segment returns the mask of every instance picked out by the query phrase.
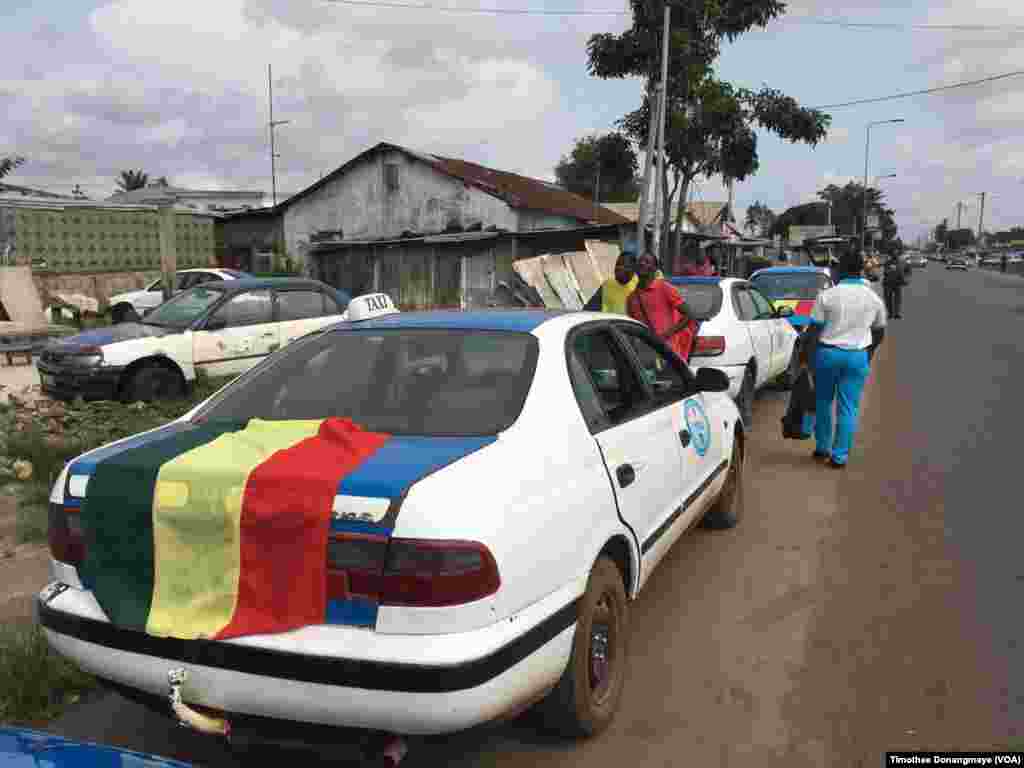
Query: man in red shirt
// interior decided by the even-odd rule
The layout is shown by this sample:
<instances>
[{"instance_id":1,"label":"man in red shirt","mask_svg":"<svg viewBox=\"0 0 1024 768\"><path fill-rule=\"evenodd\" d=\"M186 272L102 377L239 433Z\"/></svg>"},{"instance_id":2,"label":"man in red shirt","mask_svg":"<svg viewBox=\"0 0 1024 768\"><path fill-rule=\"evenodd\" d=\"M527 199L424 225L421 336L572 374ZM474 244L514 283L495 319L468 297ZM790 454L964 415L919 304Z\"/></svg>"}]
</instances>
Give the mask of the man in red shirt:
<instances>
[{"instance_id":1,"label":"man in red shirt","mask_svg":"<svg viewBox=\"0 0 1024 768\"><path fill-rule=\"evenodd\" d=\"M683 299L673 286L663 279L656 277L657 267L653 256L648 251L640 259L637 271L639 283L627 300L627 311L630 317L644 323L670 346L683 361L688 361L696 330L696 323L688 317Z\"/></svg>"}]
</instances>

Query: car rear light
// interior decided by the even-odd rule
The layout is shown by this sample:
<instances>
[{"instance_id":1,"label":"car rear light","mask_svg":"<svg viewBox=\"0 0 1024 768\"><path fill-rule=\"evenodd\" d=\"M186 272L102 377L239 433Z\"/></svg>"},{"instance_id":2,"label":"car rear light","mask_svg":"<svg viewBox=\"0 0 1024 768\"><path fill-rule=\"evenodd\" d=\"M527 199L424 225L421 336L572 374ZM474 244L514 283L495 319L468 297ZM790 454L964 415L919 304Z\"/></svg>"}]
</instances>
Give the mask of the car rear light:
<instances>
[{"instance_id":1,"label":"car rear light","mask_svg":"<svg viewBox=\"0 0 1024 768\"><path fill-rule=\"evenodd\" d=\"M465 604L494 594L500 586L500 578L496 562L488 549L480 543L463 541L404 539L362 534L331 534L328 545L328 599L360 598L373 600L383 606L439 607Z\"/></svg>"},{"instance_id":2,"label":"car rear light","mask_svg":"<svg viewBox=\"0 0 1024 768\"><path fill-rule=\"evenodd\" d=\"M726 344L725 336L698 336L695 342L694 348L691 352L691 357L706 357L719 356L725 352Z\"/></svg>"},{"instance_id":3,"label":"car rear light","mask_svg":"<svg viewBox=\"0 0 1024 768\"><path fill-rule=\"evenodd\" d=\"M49 509L48 541L52 557L56 560L75 566L81 565L85 558L86 548L78 507L69 506L50 502Z\"/></svg>"}]
</instances>

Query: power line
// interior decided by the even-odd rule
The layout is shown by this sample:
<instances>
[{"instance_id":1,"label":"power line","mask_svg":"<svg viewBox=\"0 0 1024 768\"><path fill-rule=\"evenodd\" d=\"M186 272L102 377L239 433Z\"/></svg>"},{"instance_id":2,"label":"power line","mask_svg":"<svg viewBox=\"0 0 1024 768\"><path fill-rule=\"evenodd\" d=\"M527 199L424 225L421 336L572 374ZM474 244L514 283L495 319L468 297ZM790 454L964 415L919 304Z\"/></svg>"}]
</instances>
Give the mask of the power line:
<instances>
[{"instance_id":1,"label":"power line","mask_svg":"<svg viewBox=\"0 0 1024 768\"><path fill-rule=\"evenodd\" d=\"M632 16L632 11L606 9L556 9L520 7L471 6L467 5L451 6L427 3L401 2L397 0L323 0L338 5L438 11L448 13L554 16L601 16L605 17ZM775 23L819 25L853 29L914 31L1024 31L1024 25L936 24L861 22L844 19L803 16L791 16L775 20Z\"/></svg>"},{"instance_id":2,"label":"power line","mask_svg":"<svg viewBox=\"0 0 1024 768\"><path fill-rule=\"evenodd\" d=\"M1024 70L1020 70L975 80L961 82L932 88L900 93L879 97L862 99L846 102L819 106L814 108L819 110L832 109L881 102L905 98L972 86L993 82L1013 77L1024 75Z\"/></svg>"}]
</instances>

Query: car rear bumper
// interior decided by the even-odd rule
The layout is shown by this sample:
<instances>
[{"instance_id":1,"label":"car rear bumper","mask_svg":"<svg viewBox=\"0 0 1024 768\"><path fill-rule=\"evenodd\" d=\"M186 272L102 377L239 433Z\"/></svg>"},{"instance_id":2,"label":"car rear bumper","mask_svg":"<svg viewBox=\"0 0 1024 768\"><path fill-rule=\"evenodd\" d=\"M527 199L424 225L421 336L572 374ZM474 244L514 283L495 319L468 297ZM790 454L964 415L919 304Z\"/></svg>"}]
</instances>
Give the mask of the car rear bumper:
<instances>
[{"instance_id":1,"label":"car rear bumper","mask_svg":"<svg viewBox=\"0 0 1024 768\"><path fill-rule=\"evenodd\" d=\"M38 362L37 367L39 373L41 390L46 394L59 399L72 399L80 396L86 399L116 399L120 380L124 370L121 366L112 367L106 366L89 369L71 368L59 368Z\"/></svg>"},{"instance_id":2,"label":"car rear bumper","mask_svg":"<svg viewBox=\"0 0 1024 768\"><path fill-rule=\"evenodd\" d=\"M556 683L568 662L575 628L577 599L558 605L567 595L561 589L518 615L536 622L505 621L471 632L431 636L382 636L365 629L330 626L309 627L280 635L243 638L229 641L188 641L154 636L110 625L90 592L69 587L48 602L37 600L40 623L52 648L99 678L153 696L168 696L168 671L185 668L188 680L182 692L185 703L211 708L231 717L264 717L282 721L423 735L440 734L466 729L517 710L539 698ZM516 627L521 634L510 636L509 625Z\"/></svg>"}]
</instances>

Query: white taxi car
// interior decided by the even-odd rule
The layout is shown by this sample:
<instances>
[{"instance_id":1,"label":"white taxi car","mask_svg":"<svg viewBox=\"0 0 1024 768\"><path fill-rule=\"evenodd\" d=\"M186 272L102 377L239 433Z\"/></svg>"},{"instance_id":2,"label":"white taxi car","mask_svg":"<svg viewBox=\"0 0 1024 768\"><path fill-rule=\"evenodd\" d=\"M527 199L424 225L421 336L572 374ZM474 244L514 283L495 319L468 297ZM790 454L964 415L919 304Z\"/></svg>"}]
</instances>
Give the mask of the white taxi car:
<instances>
[{"instance_id":1,"label":"white taxi car","mask_svg":"<svg viewBox=\"0 0 1024 768\"><path fill-rule=\"evenodd\" d=\"M164 302L162 283L161 277L141 290L123 293L112 296L108 301L113 324L137 321L147 313ZM175 273L175 294L201 284L248 278L253 276L237 270L222 268L196 268L181 270Z\"/></svg>"},{"instance_id":2,"label":"white taxi car","mask_svg":"<svg viewBox=\"0 0 1024 768\"><path fill-rule=\"evenodd\" d=\"M51 343L43 350L37 362L42 391L58 398L149 400L179 396L201 370L211 377L233 376L247 370L276 349L305 334L343 319L351 297L321 282L297 278L246 278L201 284L170 299L139 321L90 330Z\"/></svg>"},{"instance_id":3,"label":"white taxi car","mask_svg":"<svg viewBox=\"0 0 1024 768\"><path fill-rule=\"evenodd\" d=\"M700 326L689 363L697 370L710 366L727 374L730 381L729 393L735 400L747 428L751 423L755 391L774 381L788 382L793 378L798 361L796 343L799 335L790 322L795 310L790 307L777 307L748 281L734 278L700 277L673 277L669 280L681 294Z\"/></svg>"},{"instance_id":4,"label":"white taxi car","mask_svg":"<svg viewBox=\"0 0 1024 768\"><path fill-rule=\"evenodd\" d=\"M39 618L51 647L101 679L205 732L233 737L258 727L265 736L312 724L411 734L444 734L542 705L547 723L577 736L598 733L613 719L626 681L630 607L676 540L693 524L732 528L741 516L745 437L724 374L708 367L695 374L641 324L615 315L538 310L420 312L351 320L310 335L275 354L174 423L79 456L67 465L52 489L50 538L55 581L38 596Z\"/></svg>"}]
</instances>

